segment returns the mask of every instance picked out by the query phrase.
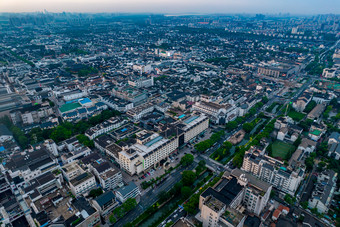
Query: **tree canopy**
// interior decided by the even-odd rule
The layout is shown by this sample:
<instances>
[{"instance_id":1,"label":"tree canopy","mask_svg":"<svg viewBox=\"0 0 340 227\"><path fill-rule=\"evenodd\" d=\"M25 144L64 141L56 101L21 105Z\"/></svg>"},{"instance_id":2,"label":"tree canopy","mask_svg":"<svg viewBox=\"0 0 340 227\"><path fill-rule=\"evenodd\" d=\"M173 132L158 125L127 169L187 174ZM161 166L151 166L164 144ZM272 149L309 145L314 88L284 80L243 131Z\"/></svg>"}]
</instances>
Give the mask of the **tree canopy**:
<instances>
[{"instance_id":1,"label":"tree canopy","mask_svg":"<svg viewBox=\"0 0 340 227\"><path fill-rule=\"evenodd\" d=\"M184 166L188 166L193 163L194 159L194 156L190 154L186 154L181 158L180 163L180 164Z\"/></svg>"}]
</instances>

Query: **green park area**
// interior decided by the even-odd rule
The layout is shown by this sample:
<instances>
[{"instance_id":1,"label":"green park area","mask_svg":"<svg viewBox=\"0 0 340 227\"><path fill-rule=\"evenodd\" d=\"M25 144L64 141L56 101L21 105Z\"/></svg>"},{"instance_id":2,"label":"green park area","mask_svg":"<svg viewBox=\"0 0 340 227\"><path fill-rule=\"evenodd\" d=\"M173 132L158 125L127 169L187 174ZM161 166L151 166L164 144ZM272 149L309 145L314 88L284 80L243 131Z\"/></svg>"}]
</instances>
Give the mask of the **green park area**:
<instances>
[{"instance_id":1,"label":"green park area","mask_svg":"<svg viewBox=\"0 0 340 227\"><path fill-rule=\"evenodd\" d=\"M295 146L281 141L276 141L271 145L272 147L272 154L271 156L275 158L279 158L283 160L289 160L292 154L295 150Z\"/></svg>"},{"instance_id":2,"label":"green park area","mask_svg":"<svg viewBox=\"0 0 340 227\"><path fill-rule=\"evenodd\" d=\"M296 111L291 109L288 113L287 115L290 117L295 121L301 121L305 116L305 114L297 112Z\"/></svg>"},{"instance_id":3,"label":"green park area","mask_svg":"<svg viewBox=\"0 0 340 227\"><path fill-rule=\"evenodd\" d=\"M82 106L80 104L76 102L77 103L71 103L65 104L59 108L60 112L62 113L67 112L71 110L73 110Z\"/></svg>"}]
</instances>

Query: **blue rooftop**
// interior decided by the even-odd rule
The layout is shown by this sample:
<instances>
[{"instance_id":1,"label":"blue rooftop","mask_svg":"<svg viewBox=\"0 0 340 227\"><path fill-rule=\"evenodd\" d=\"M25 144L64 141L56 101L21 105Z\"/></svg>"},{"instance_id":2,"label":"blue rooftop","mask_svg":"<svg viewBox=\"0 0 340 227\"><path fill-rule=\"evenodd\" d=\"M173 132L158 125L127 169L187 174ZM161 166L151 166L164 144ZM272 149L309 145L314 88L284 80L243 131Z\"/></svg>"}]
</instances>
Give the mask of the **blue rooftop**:
<instances>
[{"instance_id":1,"label":"blue rooftop","mask_svg":"<svg viewBox=\"0 0 340 227\"><path fill-rule=\"evenodd\" d=\"M159 136L155 138L145 144L145 146L149 147L155 143L163 139L163 137L161 136Z\"/></svg>"},{"instance_id":2,"label":"blue rooftop","mask_svg":"<svg viewBox=\"0 0 340 227\"><path fill-rule=\"evenodd\" d=\"M81 104L84 104L92 102L89 98L85 98L79 101Z\"/></svg>"},{"instance_id":3,"label":"blue rooftop","mask_svg":"<svg viewBox=\"0 0 340 227\"><path fill-rule=\"evenodd\" d=\"M198 116L193 116L183 122L187 123L185 124L188 124L195 120L196 119L200 117Z\"/></svg>"},{"instance_id":4,"label":"blue rooftop","mask_svg":"<svg viewBox=\"0 0 340 227\"><path fill-rule=\"evenodd\" d=\"M104 206L108 203L115 199L115 197L112 191L108 191L103 194L99 196L95 199L99 206L103 207Z\"/></svg>"},{"instance_id":5,"label":"blue rooftop","mask_svg":"<svg viewBox=\"0 0 340 227\"><path fill-rule=\"evenodd\" d=\"M73 103L78 102L79 99L73 99L75 100L66 101L65 104Z\"/></svg>"},{"instance_id":6,"label":"blue rooftop","mask_svg":"<svg viewBox=\"0 0 340 227\"><path fill-rule=\"evenodd\" d=\"M183 114L179 116L178 119L180 119L186 116L187 115Z\"/></svg>"}]
</instances>

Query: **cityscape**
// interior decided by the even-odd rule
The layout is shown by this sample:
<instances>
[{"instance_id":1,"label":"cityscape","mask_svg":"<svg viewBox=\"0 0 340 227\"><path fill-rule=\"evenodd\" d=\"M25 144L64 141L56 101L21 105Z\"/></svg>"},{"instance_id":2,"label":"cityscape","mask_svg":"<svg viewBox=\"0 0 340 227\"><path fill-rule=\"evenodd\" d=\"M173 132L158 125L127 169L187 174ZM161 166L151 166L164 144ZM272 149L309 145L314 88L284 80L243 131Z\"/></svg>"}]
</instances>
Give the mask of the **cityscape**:
<instances>
[{"instance_id":1,"label":"cityscape","mask_svg":"<svg viewBox=\"0 0 340 227\"><path fill-rule=\"evenodd\" d=\"M213 1L205 13L182 13L194 11L189 8L173 11L176 6L150 13L134 12L138 5L131 6L131 12L98 12L94 9L82 12L39 9L20 12L5 8L0 11L0 222L2 227L72 227L267 227L301 227L340 226L340 65L340 11L340 4L335 2L333 11L311 14L265 12L261 13L222 12ZM306 5L306 11L318 5ZM141 6L141 11L150 12ZM33 0L34 6L40 2Z\"/></svg>"}]
</instances>

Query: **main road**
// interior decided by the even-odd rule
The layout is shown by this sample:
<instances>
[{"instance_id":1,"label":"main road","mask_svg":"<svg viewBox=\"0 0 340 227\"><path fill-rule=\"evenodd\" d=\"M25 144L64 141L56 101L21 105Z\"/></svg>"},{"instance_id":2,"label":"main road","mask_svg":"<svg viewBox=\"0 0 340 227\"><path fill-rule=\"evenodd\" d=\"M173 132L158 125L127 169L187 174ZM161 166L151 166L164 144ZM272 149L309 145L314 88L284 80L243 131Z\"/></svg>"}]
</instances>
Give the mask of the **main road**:
<instances>
[{"instance_id":1,"label":"main road","mask_svg":"<svg viewBox=\"0 0 340 227\"><path fill-rule=\"evenodd\" d=\"M139 216L148 208L158 200L158 196L160 192L165 191L169 191L176 183L180 181L182 171L187 170L193 170L197 164L194 162L189 166L185 168L181 167L180 167L170 173L166 180L158 186L152 189L152 188L147 189L148 191L140 198L140 202L135 209L134 209L127 214L122 218L118 220L115 224L110 226L123 226L128 223L130 223Z\"/></svg>"}]
</instances>

